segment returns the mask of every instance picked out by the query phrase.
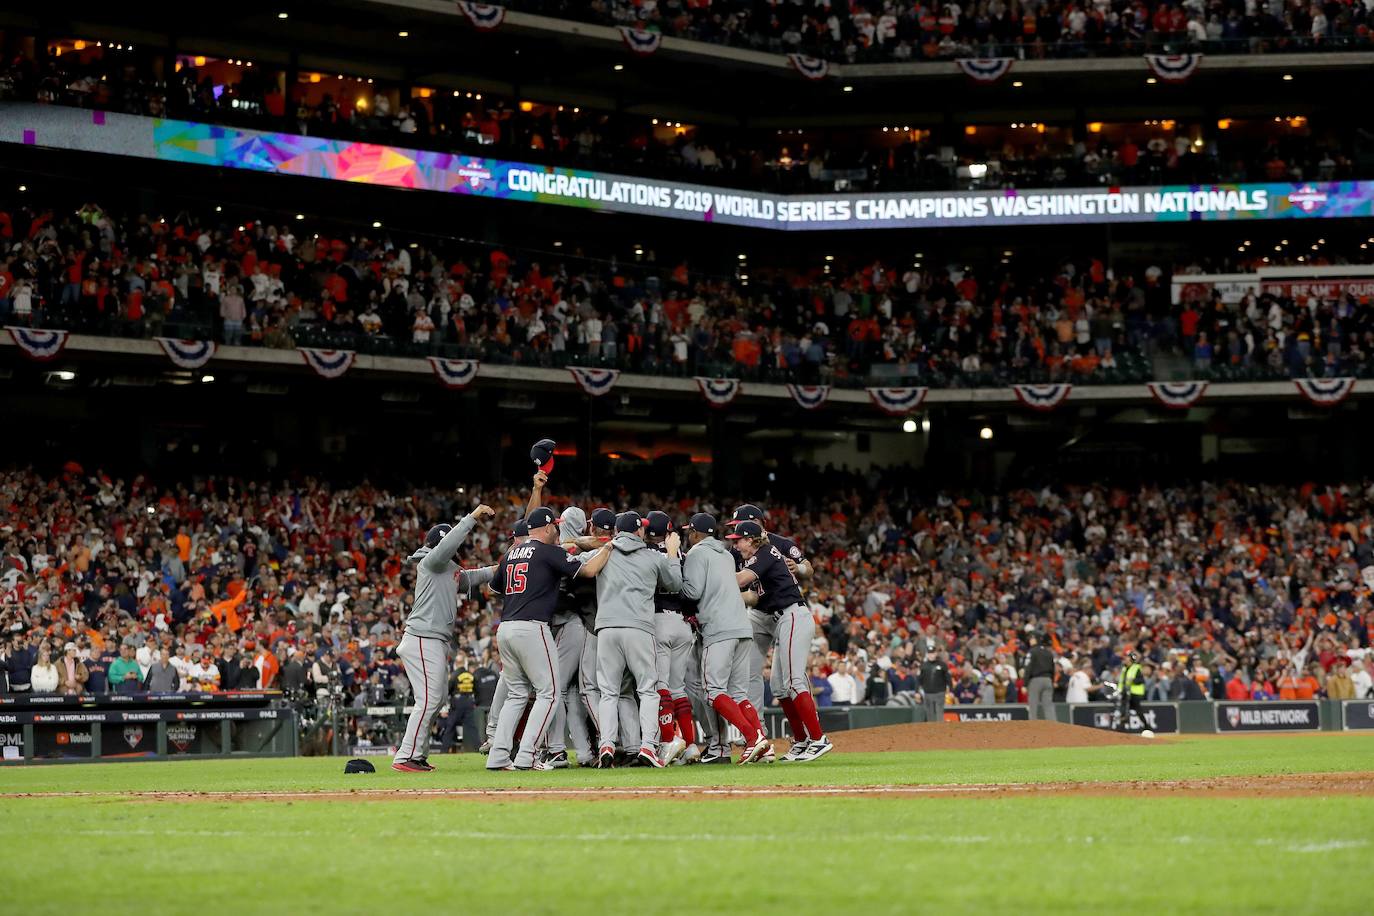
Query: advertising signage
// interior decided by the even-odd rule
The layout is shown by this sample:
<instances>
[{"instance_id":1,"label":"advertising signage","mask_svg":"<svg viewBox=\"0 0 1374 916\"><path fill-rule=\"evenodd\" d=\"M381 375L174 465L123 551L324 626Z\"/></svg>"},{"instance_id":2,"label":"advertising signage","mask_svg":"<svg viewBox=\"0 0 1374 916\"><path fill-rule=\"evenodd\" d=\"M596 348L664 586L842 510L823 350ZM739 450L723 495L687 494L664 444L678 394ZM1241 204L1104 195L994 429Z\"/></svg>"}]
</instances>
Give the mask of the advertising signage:
<instances>
[{"instance_id":1,"label":"advertising signage","mask_svg":"<svg viewBox=\"0 0 1374 916\"><path fill-rule=\"evenodd\" d=\"M376 144L111 113L93 119L90 111L22 103L0 103L0 141L452 194L487 199L521 201L777 230L838 230L1325 218L1374 216L1374 182L1320 182L986 191L780 195L736 190Z\"/></svg>"}]
</instances>

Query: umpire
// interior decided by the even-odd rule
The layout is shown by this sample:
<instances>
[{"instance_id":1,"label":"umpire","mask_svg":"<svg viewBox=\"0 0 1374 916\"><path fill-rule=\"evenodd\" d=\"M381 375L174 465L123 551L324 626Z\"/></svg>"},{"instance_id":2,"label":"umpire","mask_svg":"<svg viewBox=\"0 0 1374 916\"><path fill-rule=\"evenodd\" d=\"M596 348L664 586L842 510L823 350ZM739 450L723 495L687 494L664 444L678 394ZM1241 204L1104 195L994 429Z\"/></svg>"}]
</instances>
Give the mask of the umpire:
<instances>
[{"instance_id":1,"label":"umpire","mask_svg":"<svg viewBox=\"0 0 1374 916\"><path fill-rule=\"evenodd\" d=\"M925 660L921 665L919 676L919 682L923 697L922 702L926 721L932 723L943 722L946 692L952 687L952 679L947 665L935 648L934 644L928 644Z\"/></svg>"},{"instance_id":2,"label":"umpire","mask_svg":"<svg viewBox=\"0 0 1374 916\"><path fill-rule=\"evenodd\" d=\"M465 659L460 659L458 669L451 682L451 690L448 714L443 724L441 732L441 753L448 753L453 745L458 727L463 727L463 750L474 751L477 747L476 704L475 700L476 678Z\"/></svg>"},{"instance_id":3,"label":"umpire","mask_svg":"<svg viewBox=\"0 0 1374 916\"><path fill-rule=\"evenodd\" d=\"M1053 679L1055 672L1055 657L1053 652L1041 643L1038 634L1032 633L1027 637L1030 646L1025 665L1024 675L1026 679L1031 718L1053 720L1057 719L1053 705Z\"/></svg>"}]
</instances>

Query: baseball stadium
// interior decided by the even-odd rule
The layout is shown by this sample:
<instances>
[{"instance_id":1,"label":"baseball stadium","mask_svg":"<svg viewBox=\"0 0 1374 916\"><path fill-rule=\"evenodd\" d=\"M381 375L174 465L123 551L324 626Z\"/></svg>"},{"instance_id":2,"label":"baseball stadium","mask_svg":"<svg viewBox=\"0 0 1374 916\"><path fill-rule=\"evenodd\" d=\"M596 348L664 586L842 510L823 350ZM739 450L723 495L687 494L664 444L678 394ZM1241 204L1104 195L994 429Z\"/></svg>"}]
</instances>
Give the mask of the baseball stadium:
<instances>
[{"instance_id":1,"label":"baseball stadium","mask_svg":"<svg viewBox=\"0 0 1374 916\"><path fill-rule=\"evenodd\" d=\"M120 914L453 912L474 913L1369 913L1374 840L1374 155L1372 0L506 0L243 0L226 8L63 1L0 5L0 892L8 913L67 914L90 904Z\"/></svg>"}]
</instances>

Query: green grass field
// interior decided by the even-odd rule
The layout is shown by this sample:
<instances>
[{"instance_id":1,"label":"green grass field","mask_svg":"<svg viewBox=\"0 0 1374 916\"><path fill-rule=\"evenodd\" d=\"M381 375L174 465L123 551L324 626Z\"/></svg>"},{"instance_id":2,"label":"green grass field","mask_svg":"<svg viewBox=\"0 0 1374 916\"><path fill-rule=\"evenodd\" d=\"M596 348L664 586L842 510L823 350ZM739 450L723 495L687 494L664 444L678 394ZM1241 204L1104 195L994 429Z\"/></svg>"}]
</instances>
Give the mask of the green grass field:
<instances>
[{"instance_id":1,"label":"green grass field","mask_svg":"<svg viewBox=\"0 0 1374 916\"><path fill-rule=\"evenodd\" d=\"M346 792L350 789L775 785L806 786L1167 780L1249 775L1374 771L1374 737L1328 735L1308 737L1173 740L1140 747L832 755L812 765L488 774L473 754L438 758L439 772L419 777L382 770L370 777L342 776L342 760L323 758L0 768L0 879L7 913L66 913L79 903L137 913L408 912L444 907L467 913L764 913L912 913L934 907L983 912L1274 912L1367 913L1371 906L1363 876L1374 850L1374 798L1351 795L1280 797L1042 794L827 797L822 796L626 798L457 797L170 800L124 793L179 791ZM96 796L15 798L25 792L94 792Z\"/></svg>"}]
</instances>

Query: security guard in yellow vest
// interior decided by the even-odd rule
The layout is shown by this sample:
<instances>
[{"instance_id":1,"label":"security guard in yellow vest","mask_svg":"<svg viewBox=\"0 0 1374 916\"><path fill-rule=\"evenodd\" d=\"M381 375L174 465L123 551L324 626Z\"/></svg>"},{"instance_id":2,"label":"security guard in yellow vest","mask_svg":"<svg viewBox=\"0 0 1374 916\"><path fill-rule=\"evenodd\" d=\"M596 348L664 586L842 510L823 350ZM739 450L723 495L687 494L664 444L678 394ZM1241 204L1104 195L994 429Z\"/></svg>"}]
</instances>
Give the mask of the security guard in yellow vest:
<instances>
[{"instance_id":1,"label":"security guard in yellow vest","mask_svg":"<svg viewBox=\"0 0 1374 916\"><path fill-rule=\"evenodd\" d=\"M441 734L441 752L448 753L454 742L457 728L461 725L463 729L463 742L465 750L475 750L477 746L477 732L475 710L475 677L465 660L460 659L451 684L449 711L443 723Z\"/></svg>"},{"instance_id":2,"label":"security guard in yellow vest","mask_svg":"<svg viewBox=\"0 0 1374 916\"><path fill-rule=\"evenodd\" d=\"M1118 684L1119 708L1116 725L1118 731L1130 731L1131 712L1134 712L1144 722L1143 704L1146 691L1146 683L1138 652L1131 651L1126 657Z\"/></svg>"}]
</instances>

